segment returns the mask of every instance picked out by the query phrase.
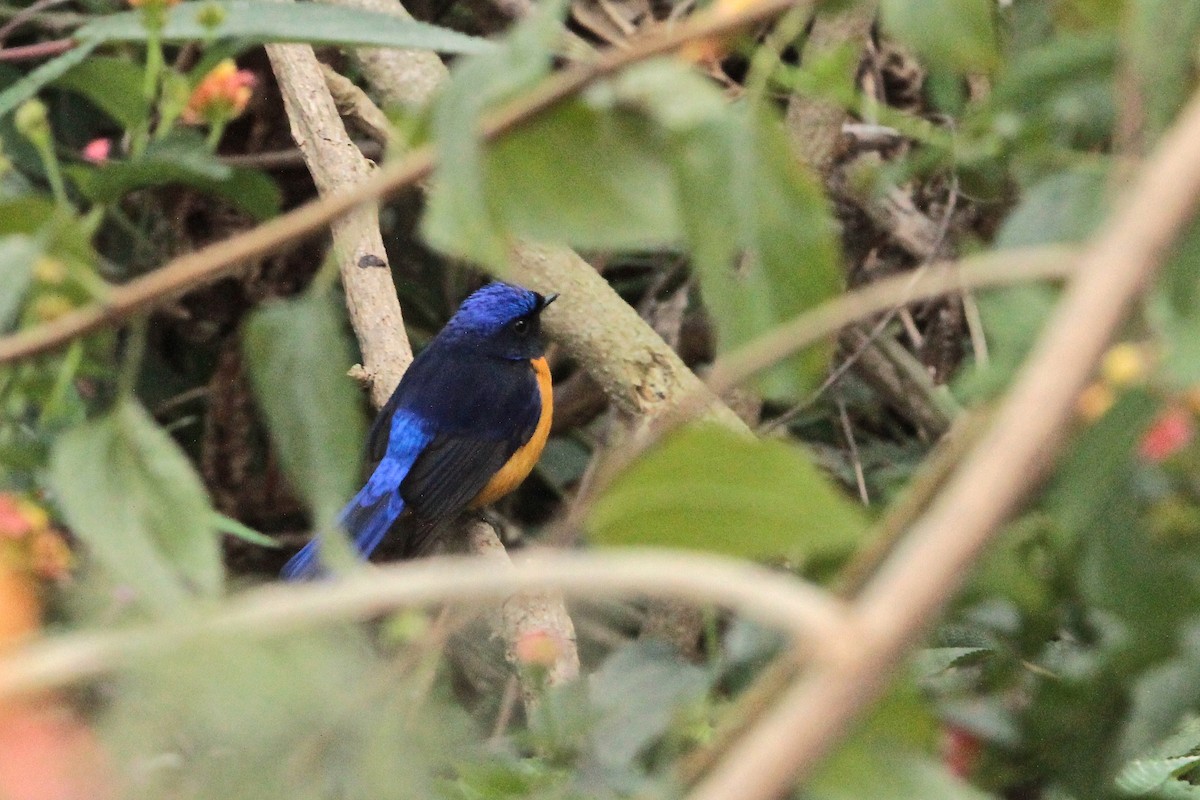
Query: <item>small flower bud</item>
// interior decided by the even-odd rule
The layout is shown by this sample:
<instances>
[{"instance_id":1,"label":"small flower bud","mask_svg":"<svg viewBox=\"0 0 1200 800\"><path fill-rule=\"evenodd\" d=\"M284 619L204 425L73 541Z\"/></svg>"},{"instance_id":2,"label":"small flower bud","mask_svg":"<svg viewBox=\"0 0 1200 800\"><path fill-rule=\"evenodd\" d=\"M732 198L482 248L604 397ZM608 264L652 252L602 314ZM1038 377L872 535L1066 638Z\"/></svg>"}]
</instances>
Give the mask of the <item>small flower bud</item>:
<instances>
[{"instance_id":1,"label":"small flower bud","mask_svg":"<svg viewBox=\"0 0 1200 800\"><path fill-rule=\"evenodd\" d=\"M23 136L36 144L49 143L50 131L47 108L44 104L35 98L24 102L16 111L14 117L14 123L18 132Z\"/></svg>"},{"instance_id":2,"label":"small flower bud","mask_svg":"<svg viewBox=\"0 0 1200 800\"><path fill-rule=\"evenodd\" d=\"M515 654L517 661L526 666L535 667L549 668L554 666L561 654L562 650L561 644L555 636L544 630L534 630L521 635L515 644Z\"/></svg>"},{"instance_id":3,"label":"small flower bud","mask_svg":"<svg viewBox=\"0 0 1200 800\"><path fill-rule=\"evenodd\" d=\"M192 125L208 124L213 125L225 123L239 116L245 109L251 99L255 78L249 70L238 70L232 59L225 59L204 76L192 91L181 117L184 123Z\"/></svg>"}]
</instances>

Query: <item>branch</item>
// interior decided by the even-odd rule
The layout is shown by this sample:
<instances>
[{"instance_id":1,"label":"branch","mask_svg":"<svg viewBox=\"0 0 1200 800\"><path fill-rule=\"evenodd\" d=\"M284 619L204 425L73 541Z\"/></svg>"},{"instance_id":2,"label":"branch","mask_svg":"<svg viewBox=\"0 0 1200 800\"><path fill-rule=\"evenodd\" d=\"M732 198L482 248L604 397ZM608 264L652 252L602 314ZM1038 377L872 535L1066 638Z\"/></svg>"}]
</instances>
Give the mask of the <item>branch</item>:
<instances>
[{"instance_id":1,"label":"branch","mask_svg":"<svg viewBox=\"0 0 1200 800\"><path fill-rule=\"evenodd\" d=\"M852 614L859 637L844 644L855 652L837 665L817 664L793 686L769 715L745 736L691 795L691 800L767 800L781 795L794 781L806 779L861 712L884 691L897 664L951 597L1010 512L1031 491L1059 451L1077 397L1131 304L1145 289L1178 234L1195 213L1200 200L1200 95L1195 95L1140 175L1122 206L1087 247L1051 321L995 417L995 421L936 500L860 596Z\"/></svg>"},{"instance_id":2,"label":"branch","mask_svg":"<svg viewBox=\"0 0 1200 800\"><path fill-rule=\"evenodd\" d=\"M413 357L379 229L377 209L373 206L362 206L333 222L334 245L351 322L360 345L374 408L383 407ZM310 45L304 44L268 44L266 48L284 103L293 137L303 156L321 197L337 195L369 177L373 169L349 137L326 85L325 77Z\"/></svg>"},{"instance_id":3,"label":"branch","mask_svg":"<svg viewBox=\"0 0 1200 800\"><path fill-rule=\"evenodd\" d=\"M333 231L346 300L370 381L373 405L378 409L385 404L412 358L374 207L366 207L334 222ZM342 77L323 70L310 45L267 45L267 51L273 67L297 145L303 153L318 190L323 195L334 194L368 177L372 169L348 136L328 84ZM579 667L574 628L562 602L546 596L519 595L508 600L494 622L506 645L506 658L515 666L516 643L533 630L546 631L562 643L550 681L566 681L578 676ZM503 570L509 564L505 549L490 526L480 523L471 527L467 540L473 553ZM354 96L341 78L342 97L349 97L385 136L387 121L366 95ZM522 683L527 705L536 702L536 687Z\"/></svg>"},{"instance_id":4,"label":"branch","mask_svg":"<svg viewBox=\"0 0 1200 800\"><path fill-rule=\"evenodd\" d=\"M1066 278L1077 271L1078 249L1053 245L1048 246L1000 250L960 260L933 264L921 271L888 277L843 295L778 326L718 360L708 375L707 384L720 395L797 352L837 332L847 325L899 306L962 290L1003 286L1038 280Z\"/></svg>"},{"instance_id":5,"label":"branch","mask_svg":"<svg viewBox=\"0 0 1200 800\"><path fill-rule=\"evenodd\" d=\"M365 570L342 580L304 584L272 584L243 593L225 602L220 610L201 620L189 618L186 625L162 623L133 629L79 633L33 643L0 658L0 699L99 677L137 657L164 652L212 635L267 638L322 624L371 617L397 608L453 602L485 603L529 590L557 590L586 595L589 599L626 597L633 595L676 597L726 607L782 630L805 645L815 658L838 658L840 637L854 635L845 628L845 605L821 590L785 574L735 559L682 552L640 550L635 552L598 554L541 552L519 559L510 570L498 570L486 559L437 557Z\"/></svg>"},{"instance_id":6,"label":"branch","mask_svg":"<svg viewBox=\"0 0 1200 800\"><path fill-rule=\"evenodd\" d=\"M106 326L118 324L131 316L169 301L190 289L223 276L245 265L248 260L269 253L295 238L314 231L361 204L385 197L427 178L435 166L434 148L423 146L395 164L386 165L366 180L344 193L320 199L237 236L172 260L151 274L111 290L106 302L83 307L50 323L0 339L0 364L51 351L78 337ZM699 14L680 26L656 29L624 50L610 51L592 63L573 67L554 75L485 118L479 131L483 141L493 141L601 80L639 62L676 50L692 41L732 33L773 18L791 8L808 6L812 0L764 0L733 14Z\"/></svg>"}]
</instances>

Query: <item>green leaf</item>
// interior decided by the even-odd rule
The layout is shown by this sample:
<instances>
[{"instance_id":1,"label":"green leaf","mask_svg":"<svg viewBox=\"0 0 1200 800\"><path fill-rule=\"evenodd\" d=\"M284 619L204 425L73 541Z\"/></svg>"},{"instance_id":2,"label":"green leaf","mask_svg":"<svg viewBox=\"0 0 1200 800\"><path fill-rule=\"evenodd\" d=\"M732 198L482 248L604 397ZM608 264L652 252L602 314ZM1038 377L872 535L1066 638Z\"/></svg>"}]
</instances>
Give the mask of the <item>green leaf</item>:
<instances>
[{"instance_id":1,"label":"green leaf","mask_svg":"<svg viewBox=\"0 0 1200 800\"><path fill-rule=\"evenodd\" d=\"M711 426L697 426L672 435L619 476L594 506L587 524L596 541L607 544L679 547L743 556L800 556L849 548L857 541L866 525L861 510L832 486L800 449L780 442L757 440Z\"/></svg>"},{"instance_id":2,"label":"green leaf","mask_svg":"<svg viewBox=\"0 0 1200 800\"><path fill-rule=\"evenodd\" d=\"M1140 796L1154 794L1166 783L1200 762L1200 756L1181 756L1172 758L1152 759L1136 759L1124 765L1116 777L1116 787L1128 795Z\"/></svg>"},{"instance_id":3,"label":"green leaf","mask_svg":"<svg viewBox=\"0 0 1200 800\"><path fill-rule=\"evenodd\" d=\"M33 240L26 236L17 234L3 237L0 241L0 331L6 331L14 321L32 281L33 266L39 254L39 249Z\"/></svg>"},{"instance_id":4,"label":"green leaf","mask_svg":"<svg viewBox=\"0 0 1200 800\"><path fill-rule=\"evenodd\" d=\"M239 0L183 2L170 9L161 36L167 42L238 38L259 43L276 42L304 42L316 45L352 47L389 47L433 50L450 54L467 54L487 52L495 46L485 40L414 20L355 8L330 6L316 3L282 3ZM145 42L148 35L141 10L133 10L101 18L81 27L75 34L77 40L90 43ZM221 22L211 29L201 23L202 16L221 16Z\"/></svg>"},{"instance_id":5,"label":"green leaf","mask_svg":"<svg viewBox=\"0 0 1200 800\"><path fill-rule=\"evenodd\" d=\"M213 527L220 533L234 536L250 544L272 549L278 549L282 546L276 540L249 527L237 520L222 514L214 512L212 516Z\"/></svg>"},{"instance_id":6,"label":"green leaf","mask_svg":"<svg viewBox=\"0 0 1200 800\"><path fill-rule=\"evenodd\" d=\"M0 117L5 116L26 100L34 96L43 88L88 58L101 42L95 41L82 41L72 49L52 60L46 62L0 92Z\"/></svg>"},{"instance_id":7,"label":"green leaf","mask_svg":"<svg viewBox=\"0 0 1200 800\"><path fill-rule=\"evenodd\" d=\"M880 5L880 15L883 27L887 32L914 49L936 70L962 73L991 71L999 63L993 16L995 6L988 0L883 0Z\"/></svg>"},{"instance_id":8,"label":"green leaf","mask_svg":"<svg viewBox=\"0 0 1200 800\"><path fill-rule=\"evenodd\" d=\"M946 768L927 755L935 739L937 726L926 706L910 683L901 680L857 731L825 764L810 784L804 796L812 800L952 800L983 800L990 796L951 775Z\"/></svg>"},{"instance_id":9,"label":"green leaf","mask_svg":"<svg viewBox=\"0 0 1200 800\"><path fill-rule=\"evenodd\" d=\"M996 248L1010 248L1057 243L1075 243L1085 240L1104 219L1107 209L1108 164L1102 162L1072 171L1052 175L1027 189L1021 202L1005 221L996 238ZM1022 363L1055 303L1058 291L1048 286L1023 285L982 293L978 300L991 355L988 370L967 372L956 385L956 395L977 399L1000 389Z\"/></svg>"},{"instance_id":10,"label":"green leaf","mask_svg":"<svg viewBox=\"0 0 1200 800\"><path fill-rule=\"evenodd\" d=\"M184 453L137 403L122 399L107 416L72 429L58 440L51 455L51 483L68 524L109 576L136 589L144 600L161 611L179 607L192 591L214 596L221 591L223 576L219 540L212 524L211 508L201 481Z\"/></svg>"},{"instance_id":11,"label":"green leaf","mask_svg":"<svg viewBox=\"0 0 1200 800\"><path fill-rule=\"evenodd\" d=\"M53 81L54 86L83 96L127 129L133 129L144 121L148 112L148 107L143 93L144 69L126 58L93 56Z\"/></svg>"},{"instance_id":12,"label":"green leaf","mask_svg":"<svg viewBox=\"0 0 1200 800\"><path fill-rule=\"evenodd\" d=\"M342 317L332 296L317 294L271 303L254 314L245 326L243 344L253 385L284 468L293 486L302 494L314 511L317 530L329 530L338 512L357 486L364 433L360 395L346 373L353 360Z\"/></svg>"},{"instance_id":13,"label":"green leaf","mask_svg":"<svg viewBox=\"0 0 1200 800\"><path fill-rule=\"evenodd\" d=\"M704 273L706 303L712 306L724 347L735 347L838 294L843 284L836 228L822 187L791 149L779 117L770 110L747 108L742 118L731 194L736 204L742 242L749 255L737 268ZM808 392L823 377L830 350L828 345L815 346L791 361L792 368L782 366L766 374L759 383L767 396L794 396Z\"/></svg>"},{"instance_id":14,"label":"green leaf","mask_svg":"<svg viewBox=\"0 0 1200 800\"><path fill-rule=\"evenodd\" d=\"M636 249L678 242L679 223L665 149L657 142L653 125L639 114L626 111L603 112L574 101L527 124L518 134L504 138L487 152L487 192L502 227L535 240L567 242L582 249Z\"/></svg>"},{"instance_id":15,"label":"green leaf","mask_svg":"<svg viewBox=\"0 0 1200 800\"><path fill-rule=\"evenodd\" d=\"M668 644L652 640L643 640L623 647L608 657L588 681L592 705L600 714L592 733L596 756L602 765L614 768L628 767L647 746L664 735L681 708L702 698L711 687L716 674L687 662Z\"/></svg>"},{"instance_id":16,"label":"green leaf","mask_svg":"<svg viewBox=\"0 0 1200 800\"><path fill-rule=\"evenodd\" d=\"M509 242L487 185L494 172L486 167L485 150L478 138L478 123L483 110L549 74L565 7L563 0L541 2L536 12L515 26L501 48L463 62L452 72L450 84L443 90L433 114L433 130L440 147L440 165L428 198L427 211L422 221L422 233L430 243L449 253L484 264L502 275L507 266ZM538 127L544 114L531 122Z\"/></svg>"},{"instance_id":17,"label":"green leaf","mask_svg":"<svg viewBox=\"0 0 1200 800\"><path fill-rule=\"evenodd\" d=\"M243 211L260 220L268 219L278 212L281 201L281 191L266 174L255 170L231 167L220 162L206 149L198 138L182 133L165 142L155 143L141 158L129 161L114 161L95 166L74 165L65 169L85 197L97 203L106 204L117 201L130 192L141 188L182 184L224 198Z\"/></svg>"},{"instance_id":18,"label":"green leaf","mask_svg":"<svg viewBox=\"0 0 1200 800\"><path fill-rule=\"evenodd\" d=\"M1148 668L1134 679L1130 691L1130 706L1121 731L1120 753L1127 762L1138 759L1152 760L1192 754L1200 747L1200 719L1188 718L1200 699L1200 655L1197 638L1197 626L1194 620L1184 630L1182 652Z\"/></svg>"},{"instance_id":19,"label":"green leaf","mask_svg":"<svg viewBox=\"0 0 1200 800\"><path fill-rule=\"evenodd\" d=\"M1143 392L1133 391L1122 396L1106 415L1081 433L1064 458L1047 492L1047 502L1052 514L1062 528L1077 536L1087 535L1105 513L1108 498L1120 497L1119 502L1133 502L1124 495L1130 479L1131 461L1138 442L1159 410L1160 400Z\"/></svg>"}]
</instances>

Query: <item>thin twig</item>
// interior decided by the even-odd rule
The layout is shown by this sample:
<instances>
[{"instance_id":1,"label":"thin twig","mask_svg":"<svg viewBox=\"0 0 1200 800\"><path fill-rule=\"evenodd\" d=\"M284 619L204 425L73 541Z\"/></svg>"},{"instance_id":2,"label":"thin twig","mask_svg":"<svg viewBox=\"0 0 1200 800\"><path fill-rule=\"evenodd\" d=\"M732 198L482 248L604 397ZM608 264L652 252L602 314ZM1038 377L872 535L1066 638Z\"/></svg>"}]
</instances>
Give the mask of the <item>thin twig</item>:
<instances>
[{"instance_id":1,"label":"thin twig","mask_svg":"<svg viewBox=\"0 0 1200 800\"><path fill-rule=\"evenodd\" d=\"M855 718L884 691L897 664L960 585L1005 518L1045 473L1059 450L1078 395L1134 299L1146 289L1173 242L1200 205L1200 93L1191 100L1119 208L1090 243L1053 316L998 412L993 425L927 512L860 595L854 610L856 638L845 644L854 654L836 665L815 664L691 794L689 800L770 800L810 774L821 758L833 748Z\"/></svg>"},{"instance_id":2,"label":"thin twig","mask_svg":"<svg viewBox=\"0 0 1200 800\"><path fill-rule=\"evenodd\" d=\"M67 2L69 0L37 0L35 2L17 12L0 28L0 42L4 41L18 28L35 17L42 12L57 5Z\"/></svg>"},{"instance_id":3,"label":"thin twig","mask_svg":"<svg viewBox=\"0 0 1200 800\"><path fill-rule=\"evenodd\" d=\"M1078 251L1065 245L1003 250L970 257L957 262L934 263L917 275L907 273L879 281L849 293L790 320L718 360L708 375L707 383L718 395L742 383L759 372L856 321L890 309L897 305L935 297L966 288L980 289L1033 281L1065 278L1074 272Z\"/></svg>"},{"instance_id":4,"label":"thin twig","mask_svg":"<svg viewBox=\"0 0 1200 800\"><path fill-rule=\"evenodd\" d=\"M40 42L33 44L0 49L0 62L13 62L40 59L62 54L74 48L78 43L73 37L59 39Z\"/></svg>"},{"instance_id":5,"label":"thin twig","mask_svg":"<svg viewBox=\"0 0 1200 800\"><path fill-rule=\"evenodd\" d=\"M345 193L311 202L290 213L197 252L178 257L148 275L112 290L105 303L86 306L44 325L0 339L0 364L40 354L102 327L118 324L132 315L174 298L187 290L230 273L248 262L324 225L361 204L384 197L429 177L435 167L435 150L424 146L395 164L385 165L373 176ZM733 14L701 14L674 29L657 28L626 50L608 52L592 64L579 64L554 75L485 118L479 130L482 140L495 140L592 85L636 63L676 50L691 41L729 34L773 18L791 8L808 5L812 0L763 0Z\"/></svg>"}]
</instances>

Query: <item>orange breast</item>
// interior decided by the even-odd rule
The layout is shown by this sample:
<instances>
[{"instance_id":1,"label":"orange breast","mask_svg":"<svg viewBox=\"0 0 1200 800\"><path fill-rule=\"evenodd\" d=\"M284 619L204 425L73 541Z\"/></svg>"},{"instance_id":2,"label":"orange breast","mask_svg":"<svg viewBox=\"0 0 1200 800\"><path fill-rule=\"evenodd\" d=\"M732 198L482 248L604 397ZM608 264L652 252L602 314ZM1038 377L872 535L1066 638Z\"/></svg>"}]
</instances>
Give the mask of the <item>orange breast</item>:
<instances>
[{"instance_id":1,"label":"orange breast","mask_svg":"<svg viewBox=\"0 0 1200 800\"><path fill-rule=\"evenodd\" d=\"M541 357L530 361L535 373L541 401L541 416L531 437L527 443L515 451L508 461L493 477L470 505L472 509L482 507L511 492L529 475L539 458L549 436L553 412L553 399L551 375L545 358Z\"/></svg>"}]
</instances>

